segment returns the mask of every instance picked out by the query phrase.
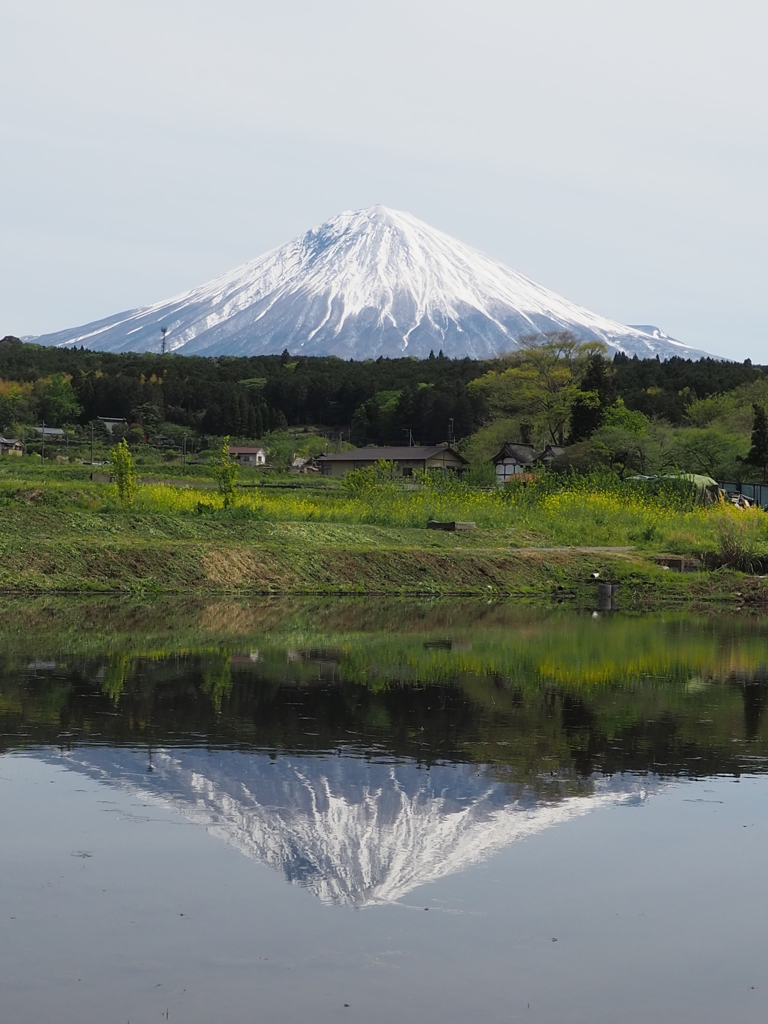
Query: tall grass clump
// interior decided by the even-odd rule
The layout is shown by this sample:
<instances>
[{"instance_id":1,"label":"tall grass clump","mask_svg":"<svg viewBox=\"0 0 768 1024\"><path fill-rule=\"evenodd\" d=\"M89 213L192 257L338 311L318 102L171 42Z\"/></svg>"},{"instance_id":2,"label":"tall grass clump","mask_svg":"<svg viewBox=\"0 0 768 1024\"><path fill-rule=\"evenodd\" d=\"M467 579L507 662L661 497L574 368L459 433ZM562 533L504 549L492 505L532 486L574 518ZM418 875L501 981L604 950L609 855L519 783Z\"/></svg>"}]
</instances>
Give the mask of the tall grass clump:
<instances>
[{"instance_id":1,"label":"tall grass clump","mask_svg":"<svg viewBox=\"0 0 768 1024\"><path fill-rule=\"evenodd\" d=\"M766 559L767 537L767 526L765 513L758 509L739 509L724 507L715 513L716 560L719 566L735 569L747 573L755 573L762 567Z\"/></svg>"}]
</instances>

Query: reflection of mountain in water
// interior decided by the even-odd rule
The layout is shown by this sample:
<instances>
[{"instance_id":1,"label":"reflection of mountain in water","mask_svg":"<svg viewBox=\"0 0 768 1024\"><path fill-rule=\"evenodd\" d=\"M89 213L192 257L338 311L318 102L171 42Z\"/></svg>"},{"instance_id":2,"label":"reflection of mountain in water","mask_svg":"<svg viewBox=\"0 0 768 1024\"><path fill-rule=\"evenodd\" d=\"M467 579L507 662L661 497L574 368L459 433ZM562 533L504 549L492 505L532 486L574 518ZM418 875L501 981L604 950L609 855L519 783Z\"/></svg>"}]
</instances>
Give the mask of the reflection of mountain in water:
<instances>
[{"instance_id":1,"label":"reflection of mountain in water","mask_svg":"<svg viewBox=\"0 0 768 1024\"><path fill-rule=\"evenodd\" d=\"M610 803L642 800L657 783L627 775L595 779L589 794L550 803L528 796L514 796L509 787L469 765L439 765L424 769L411 762L372 761L348 756L271 756L230 751L209 752L199 749L153 751L154 770L148 774L145 751L105 747L75 750L62 756L68 766L98 779L138 792L143 799L176 809L252 857L284 873L287 880L306 886L325 903L356 904L396 901L417 886L475 865L512 842Z\"/></svg>"}]
</instances>

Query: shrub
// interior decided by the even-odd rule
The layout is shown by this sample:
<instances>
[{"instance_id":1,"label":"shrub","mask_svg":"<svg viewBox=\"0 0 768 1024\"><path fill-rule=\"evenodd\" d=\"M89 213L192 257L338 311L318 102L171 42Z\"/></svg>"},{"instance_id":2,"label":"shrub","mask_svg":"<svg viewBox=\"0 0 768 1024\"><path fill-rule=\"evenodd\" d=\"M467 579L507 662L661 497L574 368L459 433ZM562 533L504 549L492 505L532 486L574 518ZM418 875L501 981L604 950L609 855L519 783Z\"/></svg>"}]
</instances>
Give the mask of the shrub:
<instances>
[{"instance_id":1,"label":"shrub","mask_svg":"<svg viewBox=\"0 0 768 1024\"><path fill-rule=\"evenodd\" d=\"M393 481L395 469L395 462L380 460L370 466L364 467L348 472L343 479L342 486L345 491L350 494L359 495Z\"/></svg>"}]
</instances>

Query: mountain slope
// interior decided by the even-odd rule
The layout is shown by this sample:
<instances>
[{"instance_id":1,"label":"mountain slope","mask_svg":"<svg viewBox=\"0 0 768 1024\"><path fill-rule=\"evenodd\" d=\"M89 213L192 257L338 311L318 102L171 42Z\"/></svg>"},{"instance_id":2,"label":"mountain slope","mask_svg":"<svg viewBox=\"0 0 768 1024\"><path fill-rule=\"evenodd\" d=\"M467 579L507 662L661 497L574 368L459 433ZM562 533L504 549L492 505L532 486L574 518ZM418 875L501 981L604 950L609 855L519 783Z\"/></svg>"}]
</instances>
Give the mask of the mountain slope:
<instances>
[{"instance_id":1,"label":"mountain slope","mask_svg":"<svg viewBox=\"0 0 768 1024\"><path fill-rule=\"evenodd\" d=\"M602 340L613 350L646 356L701 355L654 328L633 328L602 317L563 298L495 260L406 214L378 206L363 210L343 213L291 242L200 287L164 302L119 314L79 328L39 337L38 343L59 346L76 345L103 351L161 351L162 328L166 328L168 350L199 355L249 355L278 353L287 348L292 354L337 356L356 359L410 355L425 358L431 350L453 357L487 358L515 348L521 337L567 329L583 340Z\"/></svg>"}]
</instances>

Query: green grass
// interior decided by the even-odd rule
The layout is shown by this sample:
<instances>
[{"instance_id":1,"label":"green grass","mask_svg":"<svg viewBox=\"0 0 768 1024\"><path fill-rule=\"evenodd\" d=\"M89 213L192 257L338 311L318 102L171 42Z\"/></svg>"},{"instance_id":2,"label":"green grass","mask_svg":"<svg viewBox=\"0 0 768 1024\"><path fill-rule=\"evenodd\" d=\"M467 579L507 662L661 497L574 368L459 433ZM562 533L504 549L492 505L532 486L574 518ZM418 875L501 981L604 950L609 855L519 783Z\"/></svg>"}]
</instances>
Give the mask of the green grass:
<instances>
[{"instance_id":1,"label":"green grass","mask_svg":"<svg viewBox=\"0 0 768 1024\"><path fill-rule=\"evenodd\" d=\"M637 591L678 599L684 592L703 598L706 587L724 589L721 585L662 572L651 560L658 552L703 556L712 565L756 571L768 551L768 518L762 512L697 507L684 487L668 487L655 493L638 483L609 476L561 479L545 476L526 486L485 490L448 479L422 480L410 485L362 476L345 485L325 481L296 490L255 487L238 489L234 506L226 508L209 480L140 484L133 507L120 508L115 486L91 482L89 468L6 458L0 465L0 590L168 590L243 589L264 592L364 592L572 594L588 596L592 571L630 582ZM428 519L474 521L476 530L457 533L426 530ZM592 547L630 549L625 552L581 552Z\"/></svg>"}]
</instances>

